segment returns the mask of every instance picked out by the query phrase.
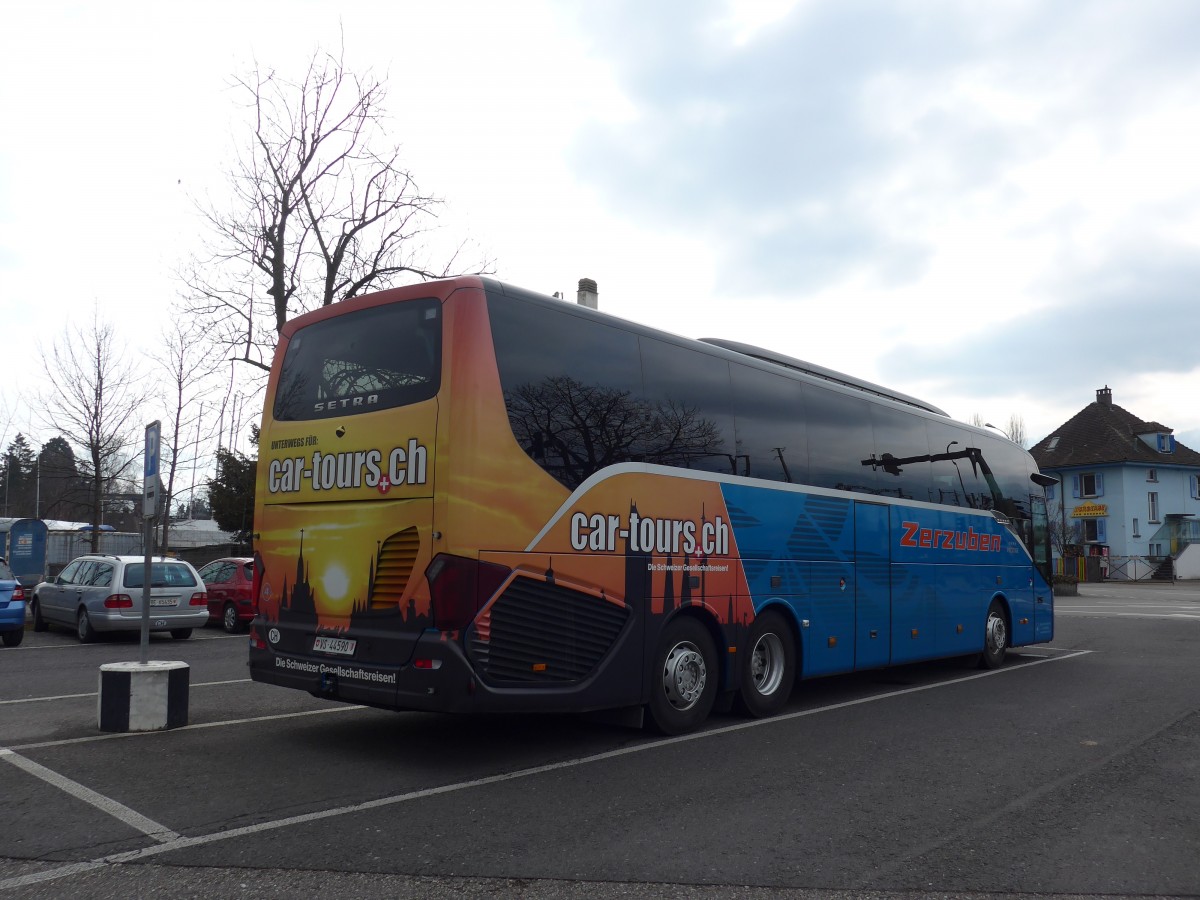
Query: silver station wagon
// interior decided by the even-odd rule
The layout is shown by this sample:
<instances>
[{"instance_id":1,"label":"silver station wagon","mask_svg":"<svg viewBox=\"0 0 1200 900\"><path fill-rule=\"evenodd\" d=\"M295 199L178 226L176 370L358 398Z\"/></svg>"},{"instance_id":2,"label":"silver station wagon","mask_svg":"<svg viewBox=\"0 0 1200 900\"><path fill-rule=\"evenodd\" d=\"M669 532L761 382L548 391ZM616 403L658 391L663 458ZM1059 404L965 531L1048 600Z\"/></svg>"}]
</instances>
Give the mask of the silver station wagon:
<instances>
[{"instance_id":1,"label":"silver station wagon","mask_svg":"<svg viewBox=\"0 0 1200 900\"><path fill-rule=\"evenodd\" d=\"M86 555L71 561L56 578L35 586L32 602L33 630L46 631L51 623L74 628L80 641L86 643L96 639L98 632L137 631L141 628L145 558L140 556ZM205 585L194 568L186 561L154 556L150 566L150 631L169 632L174 639L188 639L194 628L204 626L209 616Z\"/></svg>"}]
</instances>

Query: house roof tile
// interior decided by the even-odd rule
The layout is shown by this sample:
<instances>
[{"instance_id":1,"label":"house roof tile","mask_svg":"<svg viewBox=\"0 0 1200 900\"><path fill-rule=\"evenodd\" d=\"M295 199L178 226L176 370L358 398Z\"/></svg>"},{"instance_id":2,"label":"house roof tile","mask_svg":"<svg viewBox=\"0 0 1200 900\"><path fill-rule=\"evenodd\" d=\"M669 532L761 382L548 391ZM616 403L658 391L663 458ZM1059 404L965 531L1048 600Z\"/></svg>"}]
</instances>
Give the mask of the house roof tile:
<instances>
[{"instance_id":1,"label":"house roof tile","mask_svg":"<svg viewBox=\"0 0 1200 900\"><path fill-rule=\"evenodd\" d=\"M1175 452L1168 454L1160 453L1137 436L1142 434L1171 433L1170 429L1156 422L1146 422L1111 401L1111 393L1106 390L1098 393L1098 401L1091 403L1029 450L1042 470L1117 463L1141 463L1153 465L1183 465L1200 467L1200 453L1177 442Z\"/></svg>"}]
</instances>

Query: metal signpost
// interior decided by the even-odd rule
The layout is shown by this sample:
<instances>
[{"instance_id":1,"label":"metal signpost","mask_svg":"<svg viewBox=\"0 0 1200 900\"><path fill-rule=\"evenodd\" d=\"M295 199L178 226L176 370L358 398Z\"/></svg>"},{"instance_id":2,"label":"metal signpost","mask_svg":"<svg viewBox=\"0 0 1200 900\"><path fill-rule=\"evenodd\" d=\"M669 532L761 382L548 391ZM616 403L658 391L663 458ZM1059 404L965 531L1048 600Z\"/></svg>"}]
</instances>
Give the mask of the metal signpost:
<instances>
[{"instance_id":1,"label":"metal signpost","mask_svg":"<svg viewBox=\"0 0 1200 900\"><path fill-rule=\"evenodd\" d=\"M153 548L153 534L152 525L157 506L159 477L160 421L156 420L145 427L145 452L143 498L143 513L144 565L142 595L142 610L140 636L140 664L144 666L148 660L148 653L151 593L151 560Z\"/></svg>"}]
</instances>

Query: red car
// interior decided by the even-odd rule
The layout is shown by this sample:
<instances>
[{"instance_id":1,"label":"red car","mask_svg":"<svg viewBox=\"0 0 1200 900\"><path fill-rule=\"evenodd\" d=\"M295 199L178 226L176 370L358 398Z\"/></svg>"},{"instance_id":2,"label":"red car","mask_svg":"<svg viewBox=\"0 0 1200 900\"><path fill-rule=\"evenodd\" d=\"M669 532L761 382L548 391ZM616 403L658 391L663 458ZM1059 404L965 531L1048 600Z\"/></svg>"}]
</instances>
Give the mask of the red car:
<instances>
[{"instance_id":1,"label":"red car","mask_svg":"<svg viewBox=\"0 0 1200 900\"><path fill-rule=\"evenodd\" d=\"M200 569L199 574L205 585L208 597L209 624L220 622L225 631L232 634L236 633L252 620L257 612L252 593L253 573L253 558L233 557L214 560Z\"/></svg>"}]
</instances>

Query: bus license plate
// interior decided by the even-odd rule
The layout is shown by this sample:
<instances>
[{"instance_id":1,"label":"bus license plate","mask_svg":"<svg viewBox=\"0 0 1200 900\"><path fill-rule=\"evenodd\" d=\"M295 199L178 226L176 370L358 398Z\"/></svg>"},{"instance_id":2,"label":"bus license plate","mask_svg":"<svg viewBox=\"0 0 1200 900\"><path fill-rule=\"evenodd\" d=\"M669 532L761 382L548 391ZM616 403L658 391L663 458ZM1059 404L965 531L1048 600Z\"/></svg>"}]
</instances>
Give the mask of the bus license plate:
<instances>
[{"instance_id":1,"label":"bus license plate","mask_svg":"<svg viewBox=\"0 0 1200 900\"><path fill-rule=\"evenodd\" d=\"M322 636L318 636L314 638L313 651L339 655L353 655L356 645L356 640Z\"/></svg>"}]
</instances>

